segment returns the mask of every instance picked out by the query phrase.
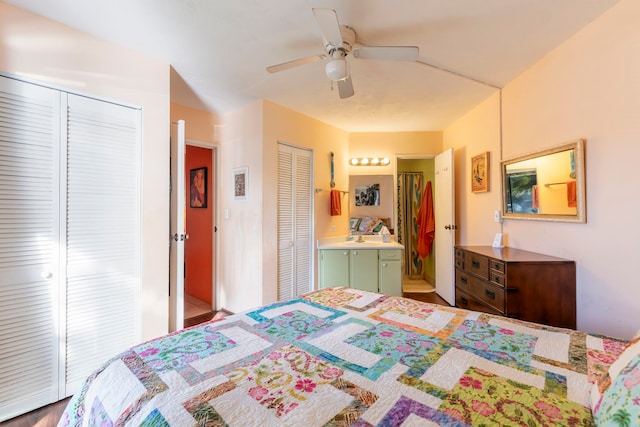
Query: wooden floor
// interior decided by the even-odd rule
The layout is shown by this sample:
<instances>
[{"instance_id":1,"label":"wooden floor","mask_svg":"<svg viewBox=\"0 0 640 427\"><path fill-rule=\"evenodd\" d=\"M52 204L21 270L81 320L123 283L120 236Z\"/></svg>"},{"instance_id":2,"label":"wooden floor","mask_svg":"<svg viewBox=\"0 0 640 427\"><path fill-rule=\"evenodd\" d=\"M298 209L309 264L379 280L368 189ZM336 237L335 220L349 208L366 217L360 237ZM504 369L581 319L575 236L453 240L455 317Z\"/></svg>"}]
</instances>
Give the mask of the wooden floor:
<instances>
[{"instance_id":1,"label":"wooden floor","mask_svg":"<svg viewBox=\"0 0 640 427\"><path fill-rule=\"evenodd\" d=\"M20 416L1 423L0 422L0 427L55 427L57 424L67 404L70 399L68 398Z\"/></svg>"},{"instance_id":2,"label":"wooden floor","mask_svg":"<svg viewBox=\"0 0 640 427\"><path fill-rule=\"evenodd\" d=\"M69 398L65 400L52 404L7 421L0 423L0 427L55 427L68 402ZM223 311L217 312L206 312L198 313L193 311L189 313L193 316L187 319L185 314L185 327L197 324L216 318L222 318L230 314ZM438 296L435 292L423 293L416 293L404 292L402 296L415 300L443 305L450 306L445 300Z\"/></svg>"},{"instance_id":3,"label":"wooden floor","mask_svg":"<svg viewBox=\"0 0 640 427\"><path fill-rule=\"evenodd\" d=\"M208 303L185 293L184 302L184 326L189 327L211 320L215 313L212 309L211 304Z\"/></svg>"},{"instance_id":4,"label":"wooden floor","mask_svg":"<svg viewBox=\"0 0 640 427\"><path fill-rule=\"evenodd\" d=\"M451 305L449 304L436 293L435 292L425 293L412 293L404 292L403 295L404 297L424 302L427 302L451 307Z\"/></svg>"}]
</instances>

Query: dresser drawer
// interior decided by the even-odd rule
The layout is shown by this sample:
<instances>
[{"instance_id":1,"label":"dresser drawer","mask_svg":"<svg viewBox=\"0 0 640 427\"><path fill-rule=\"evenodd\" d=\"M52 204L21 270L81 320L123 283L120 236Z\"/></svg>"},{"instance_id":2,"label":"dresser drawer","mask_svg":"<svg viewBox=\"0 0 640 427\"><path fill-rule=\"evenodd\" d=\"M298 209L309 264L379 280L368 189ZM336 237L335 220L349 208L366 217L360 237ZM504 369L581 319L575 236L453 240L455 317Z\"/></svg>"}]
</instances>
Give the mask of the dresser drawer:
<instances>
[{"instance_id":1,"label":"dresser drawer","mask_svg":"<svg viewBox=\"0 0 640 427\"><path fill-rule=\"evenodd\" d=\"M496 310L492 307L485 304L477 300L469 294L458 289L456 291L456 307L463 308L469 310L476 311L498 315L502 315L502 313Z\"/></svg>"},{"instance_id":2,"label":"dresser drawer","mask_svg":"<svg viewBox=\"0 0 640 427\"><path fill-rule=\"evenodd\" d=\"M505 278L503 274L500 274L494 271L490 271L490 281L495 284L504 288L505 286Z\"/></svg>"},{"instance_id":3,"label":"dresser drawer","mask_svg":"<svg viewBox=\"0 0 640 427\"><path fill-rule=\"evenodd\" d=\"M499 272L503 274L505 273L505 263L501 261L493 259L491 259L490 262L490 269Z\"/></svg>"},{"instance_id":4,"label":"dresser drawer","mask_svg":"<svg viewBox=\"0 0 640 427\"><path fill-rule=\"evenodd\" d=\"M480 279L463 271L459 269L456 269L455 274L455 284L456 288L460 289L468 293L473 293L482 288L484 282Z\"/></svg>"},{"instance_id":5,"label":"dresser drawer","mask_svg":"<svg viewBox=\"0 0 640 427\"><path fill-rule=\"evenodd\" d=\"M477 287L474 287L472 294L473 295L480 300L490 305L494 308L504 314L504 304L505 296L504 289L488 283L479 282Z\"/></svg>"},{"instance_id":6,"label":"dresser drawer","mask_svg":"<svg viewBox=\"0 0 640 427\"><path fill-rule=\"evenodd\" d=\"M469 252L464 253L464 271L473 273L485 279L489 279L489 258L484 256Z\"/></svg>"},{"instance_id":7,"label":"dresser drawer","mask_svg":"<svg viewBox=\"0 0 640 427\"><path fill-rule=\"evenodd\" d=\"M455 267L460 269L464 269L464 256L465 252L462 250L456 248L455 251Z\"/></svg>"}]
</instances>

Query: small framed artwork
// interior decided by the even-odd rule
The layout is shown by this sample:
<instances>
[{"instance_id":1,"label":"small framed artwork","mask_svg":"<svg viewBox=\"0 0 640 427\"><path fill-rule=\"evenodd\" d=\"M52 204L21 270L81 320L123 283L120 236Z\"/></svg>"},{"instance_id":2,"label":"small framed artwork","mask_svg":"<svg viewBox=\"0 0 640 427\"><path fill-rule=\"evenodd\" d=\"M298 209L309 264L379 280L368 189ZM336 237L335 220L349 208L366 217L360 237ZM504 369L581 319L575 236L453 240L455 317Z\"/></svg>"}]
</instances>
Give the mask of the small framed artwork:
<instances>
[{"instance_id":1,"label":"small framed artwork","mask_svg":"<svg viewBox=\"0 0 640 427\"><path fill-rule=\"evenodd\" d=\"M201 167L190 170L190 188L189 199L190 201L189 206L192 208L207 208L207 167Z\"/></svg>"},{"instance_id":2,"label":"small framed artwork","mask_svg":"<svg viewBox=\"0 0 640 427\"><path fill-rule=\"evenodd\" d=\"M233 169L233 188L234 200L247 200L248 196L248 167L242 167Z\"/></svg>"},{"instance_id":3,"label":"small framed artwork","mask_svg":"<svg viewBox=\"0 0 640 427\"><path fill-rule=\"evenodd\" d=\"M472 192L485 192L489 191L489 152L485 152L471 158L471 164Z\"/></svg>"},{"instance_id":4,"label":"small framed artwork","mask_svg":"<svg viewBox=\"0 0 640 427\"><path fill-rule=\"evenodd\" d=\"M380 183L370 184L355 187L355 206L380 206L380 186Z\"/></svg>"}]
</instances>

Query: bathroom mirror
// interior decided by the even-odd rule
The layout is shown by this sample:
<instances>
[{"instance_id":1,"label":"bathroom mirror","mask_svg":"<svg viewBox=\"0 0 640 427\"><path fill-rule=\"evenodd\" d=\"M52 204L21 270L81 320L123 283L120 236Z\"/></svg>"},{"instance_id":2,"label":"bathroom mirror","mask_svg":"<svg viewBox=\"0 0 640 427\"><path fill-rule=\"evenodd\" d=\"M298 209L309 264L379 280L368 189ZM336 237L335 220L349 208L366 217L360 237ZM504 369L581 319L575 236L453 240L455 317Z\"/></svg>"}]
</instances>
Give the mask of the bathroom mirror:
<instances>
[{"instance_id":1,"label":"bathroom mirror","mask_svg":"<svg viewBox=\"0 0 640 427\"><path fill-rule=\"evenodd\" d=\"M503 218L551 221L574 222L586 223L585 158L585 141L581 139L557 147L507 160L502 162L503 200Z\"/></svg>"}]
</instances>

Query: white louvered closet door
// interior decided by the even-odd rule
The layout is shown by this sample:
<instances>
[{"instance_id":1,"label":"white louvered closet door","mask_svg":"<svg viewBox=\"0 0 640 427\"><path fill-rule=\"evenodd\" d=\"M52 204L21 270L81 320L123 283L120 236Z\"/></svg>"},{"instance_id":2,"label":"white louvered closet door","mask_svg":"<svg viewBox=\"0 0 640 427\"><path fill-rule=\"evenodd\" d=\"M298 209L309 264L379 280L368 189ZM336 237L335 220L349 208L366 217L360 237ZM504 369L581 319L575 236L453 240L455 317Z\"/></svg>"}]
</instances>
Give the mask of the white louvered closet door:
<instances>
[{"instance_id":1,"label":"white louvered closet door","mask_svg":"<svg viewBox=\"0 0 640 427\"><path fill-rule=\"evenodd\" d=\"M58 257L59 189L58 160L60 133L60 95L57 91L0 77L0 422L7 419L56 400L58 395L58 298L59 282Z\"/></svg>"},{"instance_id":2,"label":"white louvered closet door","mask_svg":"<svg viewBox=\"0 0 640 427\"><path fill-rule=\"evenodd\" d=\"M292 298L311 290L312 286L313 229L312 178L312 151L295 147L282 143L278 143L278 205L277 209L278 223L278 299L283 300Z\"/></svg>"},{"instance_id":3,"label":"white louvered closet door","mask_svg":"<svg viewBox=\"0 0 640 427\"><path fill-rule=\"evenodd\" d=\"M67 181L66 196L67 214L66 237L66 294L67 298L66 325L66 363L65 394L69 395L75 392L89 373L114 355L140 341L140 247L140 179L139 175L140 155L140 110L74 95L68 95L68 127L66 158Z\"/></svg>"}]
</instances>

